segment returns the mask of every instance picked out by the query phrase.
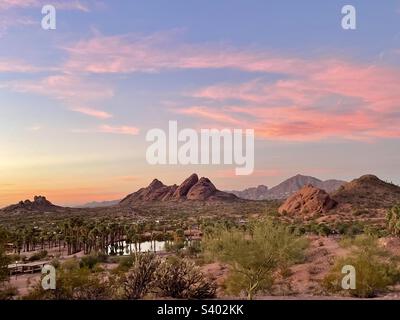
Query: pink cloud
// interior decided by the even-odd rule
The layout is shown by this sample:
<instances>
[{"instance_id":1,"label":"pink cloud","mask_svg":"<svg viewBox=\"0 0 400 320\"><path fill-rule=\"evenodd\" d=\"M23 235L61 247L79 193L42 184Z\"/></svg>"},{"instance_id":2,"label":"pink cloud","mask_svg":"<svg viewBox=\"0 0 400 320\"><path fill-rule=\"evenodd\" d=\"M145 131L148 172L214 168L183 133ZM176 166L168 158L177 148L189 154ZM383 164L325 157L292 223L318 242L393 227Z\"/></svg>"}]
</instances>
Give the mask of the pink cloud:
<instances>
[{"instance_id":1,"label":"pink cloud","mask_svg":"<svg viewBox=\"0 0 400 320\"><path fill-rule=\"evenodd\" d=\"M10 59L0 58L0 73L30 73L40 71L41 69L22 61L14 59Z\"/></svg>"},{"instance_id":2,"label":"pink cloud","mask_svg":"<svg viewBox=\"0 0 400 320\"><path fill-rule=\"evenodd\" d=\"M107 112L92 108L86 106L102 102L113 97L114 93L109 84L98 81L88 81L84 76L68 74L59 74L50 76L37 80L24 80L5 82L2 86L16 92L35 94L58 100L67 105L69 110L100 119L108 119L114 116ZM2 66L0 62L0 71ZM24 67L20 67L22 71Z\"/></svg>"},{"instance_id":3,"label":"pink cloud","mask_svg":"<svg viewBox=\"0 0 400 320\"><path fill-rule=\"evenodd\" d=\"M218 118L223 119L224 115L229 115L229 120L225 124L232 124L240 120L243 126L255 129L259 137L289 140L317 140L325 138L341 138L363 140L400 137L395 118L399 119L398 110L400 103L400 93L397 85L400 80L400 70L394 68L390 69L380 66L357 64L335 60L325 60L320 62L304 61L305 69L313 72L306 72L302 75L294 74L288 79L271 82L256 80L237 85L222 84L204 88L193 93L193 97L207 100L208 104L214 101L215 107L204 107L202 113L194 112L192 107L182 109L185 114L211 120ZM217 106L232 100L239 100L236 105L222 108ZM313 68L308 68L307 64L319 65Z\"/></svg>"},{"instance_id":4,"label":"pink cloud","mask_svg":"<svg viewBox=\"0 0 400 320\"><path fill-rule=\"evenodd\" d=\"M16 81L7 83L6 86L13 90L18 92L39 94L67 102L73 105L81 104L82 102L97 101L110 98L114 96L114 92L108 85L97 82L86 81L84 78L74 75L68 74L60 74L43 78L40 80L31 81L25 80Z\"/></svg>"},{"instance_id":5,"label":"pink cloud","mask_svg":"<svg viewBox=\"0 0 400 320\"><path fill-rule=\"evenodd\" d=\"M193 93L194 98L207 100L196 105L172 111L209 121L220 125L245 126L256 129L259 137L289 140L316 140L336 137L349 139L366 140L383 137L397 137L398 131L393 123L391 114L396 112L400 103L400 92L397 88L400 80L400 70L377 65L371 65L336 59L304 59L274 55L266 51L252 48L241 50L227 46L180 44L175 42L174 35L161 33L145 37L130 35L109 37L98 35L65 48L70 56L65 65L66 70L73 72L80 70L90 73L112 73L157 72L170 69L181 69L230 68L244 71L268 74L273 73L285 75L278 80L267 82L262 78L238 85L224 84L204 88Z\"/></svg>"},{"instance_id":6,"label":"pink cloud","mask_svg":"<svg viewBox=\"0 0 400 320\"><path fill-rule=\"evenodd\" d=\"M70 110L77 112L93 117L101 119L107 119L112 117L112 114L102 111L90 108L82 107L75 107L77 108L73 108Z\"/></svg>"},{"instance_id":7,"label":"pink cloud","mask_svg":"<svg viewBox=\"0 0 400 320\"><path fill-rule=\"evenodd\" d=\"M99 128L98 132L106 133L119 134L131 135L135 135L139 134L139 129L135 127L127 126L117 126L103 125Z\"/></svg>"},{"instance_id":8,"label":"pink cloud","mask_svg":"<svg viewBox=\"0 0 400 320\"><path fill-rule=\"evenodd\" d=\"M149 36L126 35L122 36L106 36L98 35L87 40L83 40L63 48L71 55L65 66L67 70L74 71L78 70L93 73L121 73L144 72L157 72L170 69L176 69L233 68L251 72L301 72L306 71L302 59L286 58L280 58L263 51L253 50L240 50L226 46L183 44L175 43L173 33L159 33ZM313 69L313 65L309 64L305 67Z\"/></svg>"},{"instance_id":9,"label":"pink cloud","mask_svg":"<svg viewBox=\"0 0 400 320\"><path fill-rule=\"evenodd\" d=\"M222 123L232 125L238 125L242 122L240 120L230 116L225 112L216 112L213 110L207 107L203 106L192 106L192 107L181 109L175 109L174 111L181 114L197 117L203 118L207 119L212 120L218 123Z\"/></svg>"}]
</instances>

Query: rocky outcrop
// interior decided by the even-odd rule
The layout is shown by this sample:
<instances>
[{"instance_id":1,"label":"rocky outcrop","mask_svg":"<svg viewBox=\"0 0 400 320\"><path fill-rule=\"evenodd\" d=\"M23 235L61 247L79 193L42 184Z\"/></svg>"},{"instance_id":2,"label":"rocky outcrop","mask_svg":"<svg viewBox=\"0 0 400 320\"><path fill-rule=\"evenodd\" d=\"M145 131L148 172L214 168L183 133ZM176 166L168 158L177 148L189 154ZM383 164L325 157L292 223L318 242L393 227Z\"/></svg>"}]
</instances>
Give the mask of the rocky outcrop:
<instances>
[{"instance_id":1,"label":"rocky outcrop","mask_svg":"<svg viewBox=\"0 0 400 320\"><path fill-rule=\"evenodd\" d=\"M54 205L43 196L35 196L33 201L29 200L21 201L17 204L12 205L3 209L4 212L8 212L27 211L49 212L57 210L57 209L61 207Z\"/></svg>"},{"instance_id":2,"label":"rocky outcrop","mask_svg":"<svg viewBox=\"0 0 400 320\"><path fill-rule=\"evenodd\" d=\"M136 203L154 201L160 201L164 202L171 201L185 201L189 200L194 201L230 201L238 199L235 195L218 190L212 182L207 178L198 178L197 174L192 174L191 176L183 181L181 185L166 186L160 181L156 179L147 187L141 189L136 192L129 195L119 203L122 205L132 205Z\"/></svg>"},{"instance_id":3,"label":"rocky outcrop","mask_svg":"<svg viewBox=\"0 0 400 320\"><path fill-rule=\"evenodd\" d=\"M317 214L325 213L334 208L338 203L330 197L328 193L311 185L307 185L302 188L296 193L288 198L283 205L279 209L279 213L284 214L293 215L305 217L313 216Z\"/></svg>"},{"instance_id":4,"label":"rocky outcrop","mask_svg":"<svg viewBox=\"0 0 400 320\"><path fill-rule=\"evenodd\" d=\"M187 195L187 199L192 200L205 200L215 194L217 190L213 183L207 178L202 177L191 189L190 189Z\"/></svg>"}]
</instances>

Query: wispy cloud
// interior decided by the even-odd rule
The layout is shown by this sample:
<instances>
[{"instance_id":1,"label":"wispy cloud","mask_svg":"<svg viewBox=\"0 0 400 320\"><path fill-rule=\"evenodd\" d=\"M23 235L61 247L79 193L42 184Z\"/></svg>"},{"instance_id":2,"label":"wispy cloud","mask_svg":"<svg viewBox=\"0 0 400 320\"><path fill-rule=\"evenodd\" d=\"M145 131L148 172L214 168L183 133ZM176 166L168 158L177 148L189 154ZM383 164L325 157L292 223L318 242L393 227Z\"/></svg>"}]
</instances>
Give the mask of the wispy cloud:
<instances>
[{"instance_id":1,"label":"wispy cloud","mask_svg":"<svg viewBox=\"0 0 400 320\"><path fill-rule=\"evenodd\" d=\"M202 118L212 120L218 123L222 123L232 125L241 125L241 120L234 117L230 116L228 112L216 112L213 109L206 106L193 106L180 109L174 109L174 112L186 115Z\"/></svg>"},{"instance_id":2,"label":"wispy cloud","mask_svg":"<svg viewBox=\"0 0 400 320\"><path fill-rule=\"evenodd\" d=\"M228 46L185 44L175 41L173 32L168 33L158 33L148 36L127 35L121 36L106 36L98 35L63 48L71 55L65 66L66 70L73 71L78 70L93 73L122 73L145 72L157 72L170 69L199 69L232 68L252 72L287 72L306 71L300 59L277 57L260 50L242 50ZM311 64L306 67L313 68Z\"/></svg>"},{"instance_id":3,"label":"wispy cloud","mask_svg":"<svg viewBox=\"0 0 400 320\"><path fill-rule=\"evenodd\" d=\"M93 117L101 119L107 119L113 117L113 115L107 112L95 109L83 107L74 107L76 108L71 108L71 110L76 112L80 113Z\"/></svg>"},{"instance_id":4,"label":"wispy cloud","mask_svg":"<svg viewBox=\"0 0 400 320\"><path fill-rule=\"evenodd\" d=\"M20 16L13 14L8 14L6 15L1 15L0 18L0 38L5 35L10 28L22 27L27 26L31 26L39 23L31 18L24 16Z\"/></svg>"},{"instance_id":5,"label":"wispy cloud","mask_svg":"<svg viewBox=\"0 0 400 320\"><path fill-rule=\"evenodd\" d=\"M106 84L102 84L99 82L93 82L76 75L66 74L59 74L46 77L39 80L25 80L13 81L3 84L12 90L24 93L31 93L46 96L66 102L73 107L86 102L100 101L101 100L110 98L114 96L114 91Z\"/></svg>"},{"instance_id":6,"label":"wispy cloud","mask_svg":"<svg viewBox=\"0 0 400 320\"><path fill-rule=\"evenodd\" d=\"M14 59L0 58L0 73L30 73L37 72L41 70L41 68L32 65L20 60Z\"/></svg>"},{"instance_id":7,"label":"wispy cloud","mask_svg":"<svg viewBox=\"0 0 400 320\"><path fill-rule=\"evenodd\" d=\"M117 126L104 125L100 126L98 131L100 132L107 133L118 134L131 135L135 135L139 134L139 128L130 126Z\"/></svg>"},{"instance_id":8,"label":"wispy cloud","mask_svg":"<svg viewBox=\"0 0 400 320\"><path fill-rule=\"evenodd\" d=\"M128 126L124 125L125 126L111 125L101 125L99 126L94 128L72 129L71 132L76 133L81 133L79 134L87 133L91 134L96 133L119 134L117 135L138 135L140 131L140 129L136 127L132 126Z\"/></svg>"}]
</instances>

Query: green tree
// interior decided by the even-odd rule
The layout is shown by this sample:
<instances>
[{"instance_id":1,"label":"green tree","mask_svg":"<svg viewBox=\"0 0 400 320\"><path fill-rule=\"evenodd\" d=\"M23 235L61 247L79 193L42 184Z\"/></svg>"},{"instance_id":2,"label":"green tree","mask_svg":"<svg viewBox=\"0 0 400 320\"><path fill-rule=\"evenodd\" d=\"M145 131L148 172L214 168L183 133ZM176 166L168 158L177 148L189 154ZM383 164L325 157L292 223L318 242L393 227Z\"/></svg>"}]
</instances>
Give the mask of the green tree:
<instances>
[{"instance_id":1,"label":"green tree","mask_svg":"<svg viewBox=\"0 0 400 320\"><path fill-rule=\"evenodd\" d=\"M240 229L228 229L219 227L206 235L202 245L207 256L229 265L230 267L230 276L227 282L228 287L228 291L234 294L239 294L244 291L250 301L254 296L258 292L269 289L272 285L274 281L274 275L278 270L284 271L294 263L301 260L304 256L303 254L308 242L303 238L297 236L290 231L289 227L268 220L252 224L247 232Z\"/></svg>"}]
</instances>

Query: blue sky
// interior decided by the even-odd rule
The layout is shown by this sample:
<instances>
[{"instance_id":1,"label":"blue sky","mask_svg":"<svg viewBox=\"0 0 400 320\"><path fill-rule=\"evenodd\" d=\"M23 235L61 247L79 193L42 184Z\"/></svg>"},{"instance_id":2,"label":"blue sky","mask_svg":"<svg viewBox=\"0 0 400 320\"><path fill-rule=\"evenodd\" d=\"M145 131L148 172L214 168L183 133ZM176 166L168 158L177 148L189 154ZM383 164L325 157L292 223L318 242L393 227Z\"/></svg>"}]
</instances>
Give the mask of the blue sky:
<instances>
[{"instance_id":1,"label":"blue sky","mask_svg":"<svg viewBox=\"0 0 400 320\"><path fill-rule=\"evenodd\" d=\"M69 204L118 198L158 177L166 183L178 183L193 171L212 178L220 189L243 188L260 184L271 186L296 173L313 175L323 179L336 178L349 180L366 173L374 173L384 179L399 183L399 138L400 98L396 85L400 79L400 2L395 0L382 3L375 1L167 1L81 1L1 0L0 5L0 143L0 206L41 193L58 203ZM237 177L230 166L149 166L145 160L147 130L158 127L166 128L169 120L178 120L180 128L251 128L256 130L256 170L252 176ZM50 2L57 8L57 30L46 31L41 28L41 6ZM341 7L350 3L357 9L357 30L341 29Z\"/></svg>"}]
</instances>

